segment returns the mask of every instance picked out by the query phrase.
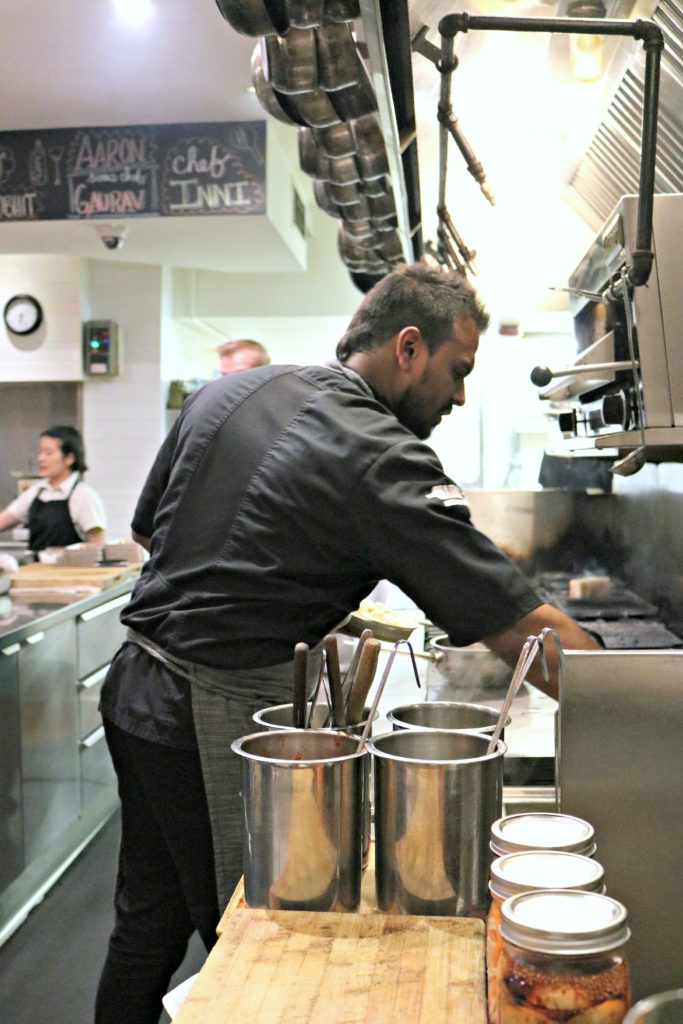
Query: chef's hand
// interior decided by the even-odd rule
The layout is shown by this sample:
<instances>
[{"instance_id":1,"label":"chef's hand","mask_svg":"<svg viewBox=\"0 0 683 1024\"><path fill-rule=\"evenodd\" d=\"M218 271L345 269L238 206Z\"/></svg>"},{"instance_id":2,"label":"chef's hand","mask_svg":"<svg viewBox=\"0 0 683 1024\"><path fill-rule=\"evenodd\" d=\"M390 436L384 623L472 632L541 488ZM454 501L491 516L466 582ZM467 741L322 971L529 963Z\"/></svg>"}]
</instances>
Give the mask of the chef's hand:
<instances>
[{"instance_id":1,"label":"chef's hand","mask_svg":"<svg viewBox=\"0 0 683 1024\"><path fill-rule=\"evenodd\" d=\"M517 663L524 643L530 635L537 635L546 627L552 628L558 634L563 650L600 650L602 645L580 627L576 621L552 605L542 604L505 630L483 639L483 643L495 654L513 668ZM544 649L550 677L547 683L543 677L540 654L536 656L527 676L528 680L553 699L558 699L559 670L559 659L556 645L552 636L548 635L545 639Z\"/></svg>"}]
</instances>

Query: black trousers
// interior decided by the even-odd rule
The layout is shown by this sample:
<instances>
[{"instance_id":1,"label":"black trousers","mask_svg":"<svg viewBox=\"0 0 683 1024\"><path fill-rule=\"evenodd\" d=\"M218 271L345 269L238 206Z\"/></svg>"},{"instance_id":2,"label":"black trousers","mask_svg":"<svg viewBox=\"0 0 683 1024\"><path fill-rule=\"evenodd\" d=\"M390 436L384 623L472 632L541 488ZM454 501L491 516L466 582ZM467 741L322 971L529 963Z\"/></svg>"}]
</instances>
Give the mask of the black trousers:
<instances>
[{"instance_id":1,"label":"black trousers","mask_svg":"<svg viewBox=\"0 0 683 1024\"><path fill-rule=\"evenodd\" d=\"M105 733L117 775L121 807L122 830L115 898L116 921L99 985L95 1013L95 1024L157 1024L162 1010L162 996L167 992L171 977L183 961L190 936L197 929L208 951L215 942L219 913L210 822L198 752L180 750L135 737L105 720Z\"/></svg>"}]
</instances>

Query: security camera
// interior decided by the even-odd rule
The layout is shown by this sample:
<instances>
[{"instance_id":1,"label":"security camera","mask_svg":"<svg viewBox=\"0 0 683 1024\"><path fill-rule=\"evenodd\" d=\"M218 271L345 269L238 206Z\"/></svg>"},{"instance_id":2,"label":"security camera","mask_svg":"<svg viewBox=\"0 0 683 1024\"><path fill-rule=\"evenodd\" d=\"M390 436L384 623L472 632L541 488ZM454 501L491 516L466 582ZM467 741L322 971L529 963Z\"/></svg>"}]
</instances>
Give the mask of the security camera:
<instances>
[{"instance_id":1,"label":"security camera","mask_svg":"<svg viewBox=\"0 0 683 1024\"><path fill-rule=\"evenodd\" d=\"M103 224L101 225L96 225L96 231L106 249L112 251L122 248L127 231L127 227L110 224Z\"/></svg>"}]
</instances>

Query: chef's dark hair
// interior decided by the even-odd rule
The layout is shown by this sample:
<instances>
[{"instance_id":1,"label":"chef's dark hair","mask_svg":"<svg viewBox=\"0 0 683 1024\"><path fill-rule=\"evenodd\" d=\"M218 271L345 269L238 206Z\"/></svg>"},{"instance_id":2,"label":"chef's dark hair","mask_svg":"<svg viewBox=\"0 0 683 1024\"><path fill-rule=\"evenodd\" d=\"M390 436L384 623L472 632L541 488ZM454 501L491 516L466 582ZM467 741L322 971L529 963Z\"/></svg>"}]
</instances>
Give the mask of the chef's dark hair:
<instances>
[{"instance_id":1,"label":"chef's dark hair","mask_svg":"<svg viewBox=\"0 0 683 1024\"><path fill-rule=\"evenodd\" d=\"M367 292L336 349L337 356L342 362L353 353L377 349L405 327L414 326L419 329L427 344L429 351L433 352L451 335L454 320L461 318L472 319L480 331L485 331L489 324L489 315L468 280L458 273L439 269L422 262L403 266L385 276Z\"/></svg>"},{"instance_id":2,"label":"chef's dark hair","mask_svg":"<svg viewBox=\"0 0 683 1024\"><path fill-rule=\"evenodd\" d=\"M59 441L63 456L74 455L72 470L83 474L88 469L85 459L85 451L83 437L76 428L69 426L54 426L43 431L40 437L49 437Z\"/></svg>"}]
</instances>

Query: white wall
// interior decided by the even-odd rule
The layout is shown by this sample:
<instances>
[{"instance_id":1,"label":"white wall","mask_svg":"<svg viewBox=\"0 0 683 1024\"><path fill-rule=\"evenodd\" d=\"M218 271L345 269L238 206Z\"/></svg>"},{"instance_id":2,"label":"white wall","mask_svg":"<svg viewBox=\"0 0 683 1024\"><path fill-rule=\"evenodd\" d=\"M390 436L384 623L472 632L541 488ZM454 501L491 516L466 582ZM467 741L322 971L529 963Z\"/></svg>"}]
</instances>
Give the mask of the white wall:
<instances>
[{"instance_id":1,"label":"white wall","mask_svg":"<svg viewBox=\"0 0 683 1024\"><path fill-rule=\"evenodd\" d=\"M547 404L539 400L539 391L530 381L531 370L537 364L550 364L557 368L571 363L575 357L575 341L570 332L568 314L546 314L558 319L541 333L532 331L519 337L500 336L494 326L482 337L475 368L466 385L466 406L454 410L434 431L430 443L441 459L448 474L464 487L537 489L541 458L549 437L559 437L555 421L547 416Z\"/></svg>"},{"instance_id":2,"label":"white wall","mask_svg":"<svg viewBox=\"0 0 683 1024\"><path fill-rule=\"evenodd\" d=\"M107 535L110 540L130 537L130 521L140 491L163 436L165 390L161 380L162 295L163 273L160 267L117 263L95 260L83 264L82 299L83 319L111 319L118 323L120 336L120 374L116 378L87 380L83 387L83 428L90 470L87 481L101 494L109 518Z\"/></svg>"},{"instance_id":3,"label":"white wall","mask_svg":"<svg viewBox=\"0 0 683 1024\"><path fill-rule=\"evenodd\" d=\"M0 255L0 310L13 295L30 294L40 302L44 315L43 324L33 333L22 338L8 333L3 321L0 325L0 380L10 382L62 380L82 380L81 339L81 324L79 302L80 261L73 257L50 255L15 255Z\"/></svg>"}]
</instances>

